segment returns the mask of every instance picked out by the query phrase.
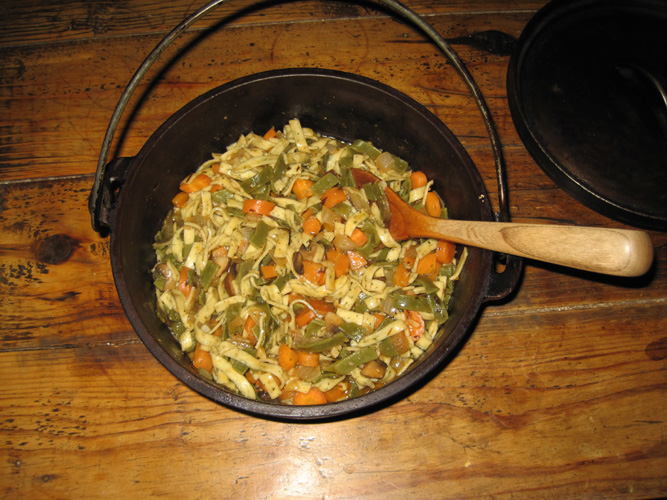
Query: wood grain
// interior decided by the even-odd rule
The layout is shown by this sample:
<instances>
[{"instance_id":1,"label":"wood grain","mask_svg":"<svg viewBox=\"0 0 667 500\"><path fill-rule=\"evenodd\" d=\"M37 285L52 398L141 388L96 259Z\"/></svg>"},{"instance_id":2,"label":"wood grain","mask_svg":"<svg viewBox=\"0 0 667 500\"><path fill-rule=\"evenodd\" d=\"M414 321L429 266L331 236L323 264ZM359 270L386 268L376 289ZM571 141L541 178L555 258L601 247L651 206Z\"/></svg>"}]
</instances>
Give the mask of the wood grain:
<instances>
[{"instance_id":1,"label":"wood grain","mask_svg":"<svg viewBox=\"0 0 667 500\"><path fill-rule=\"evenodd\" d=\"M119 128L116 153L121 156L134 156L153 132L175 111L206 91L234 79L267 70L294 67L319 67L350 72L378 80L404 92L426 106L443 119L469 148L488 147L488 139L481 117L461 79L434 46L411 28L387 18L372 18L309 23L237 27L213 33L184 34L155 66L139 88ZM4 155L0 159L0 181L94 172L108 122L124 88L145 57L160 40L155 34L107 39L96 39L47 45L9 47L3 50L4 68L0 74L0 102L7 116L17 116L12 122L0 122ZM429 19L444 36L460 40L456 47L483 89L491 106L497 100L505 101L504 90L499 93L490 89L503 88L508 54L495 55L476 47L465 37L488 28L494 16L456 16L456 26L450 16L434 16ZM517 36L528 15L510 13L503 16L503 28L510 38ZM510 121L498 118L498 128L509 145L519 143ZM336 39L335 57L328 49L326 41Z\"/></svg>"},{"instance_id":2,"label":"wood grain","mask_svg":"<svg viewBox=\"0 0 667 500\"><path fill-rule=\"evenodd\" d=\"M216 495L225 484L226 497L259 498L311 498L314 490L329 498L396 498L407 493L418 498L432 498L435 492L447 491L447 498L569 497L573 492L597 493L606 498L645 497L664 489L665 451L663 440L665 399L665 338L660 339L662 350L649 351L655 341L651 331L665 331L667 306L662 304L663 319L656 321L653 306L613 308L603 320L593 311L528 315L508 323L507 319L484 318L459 356L427 385L398 404L357 419L325 424L287 424L260 420L227 410L189 391L167 374L141 345L97 346L0 354L0 375L17 381L2 391L3 440L8 452L0 473L13 481L4 484L3 497L10 498L21 490L58 497L98 497L121 492L136 498L152 495L186 495L194 489L203 496ZM608 328L604 346L591 333ZM45 384L43 376L46 368L59 385ZM633 321L643 321L647 329L637 333ZM654 396L653 405L644 405L647 394Z\"/></svg>"},{"instance_id":3,"label":"wood grain","mask_svg":"<svg viewBox=\"0 0 667 500\"><path fill-rule=\"evenodd\" d=\"M120 93L139 64L164 34L198 6L198 2L9 0L0 4L0 236L0 494L1 498L166 498L423 499L638 499L667 497L667 232L649 232L657 255L648 275L630 279L602 276L527 260L518 290L506 300L485 305L462 351L426 384L396 404L353 419L317 424L290 424L259 419L228 410L191 391L169 374L138 340L117 298L109 258L109 241L91 230L87 201L104 131ZM207 90L238 77L269 69L300 66L340 69L383 81L422 102L449 126L470 153L496 206L495 170L484 125L467 89L442 56L418 33L375 8L331 0L273 3L255 11L250 0L238 0L220 8L175 44L148 75L124 121L113 153L131 156L172 112ZM479 83L498 126L507 163L513 221L578 224L609 228L628 228L574 202L539 169L518 138L507 105L505 81L510 48L531 16L546 2L530 0L409 0L406 4L424 15L455 47Z\"/></svg>"}]
</instances>

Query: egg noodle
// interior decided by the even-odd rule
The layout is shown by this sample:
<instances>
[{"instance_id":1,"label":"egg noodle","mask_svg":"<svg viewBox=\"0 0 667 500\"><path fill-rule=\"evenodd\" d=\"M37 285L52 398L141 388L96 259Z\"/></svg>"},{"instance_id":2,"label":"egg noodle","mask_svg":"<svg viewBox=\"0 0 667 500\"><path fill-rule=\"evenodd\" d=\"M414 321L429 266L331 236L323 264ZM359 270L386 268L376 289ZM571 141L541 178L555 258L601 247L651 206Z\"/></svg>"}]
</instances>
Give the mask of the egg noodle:
<instances>
[{"instance_id":1,"label":"egg noodle","mask_svg":"<svg viewBox=\"0 0 667 500\"><path fill-rule=\"evenodd\" d=\"M153 270L158 312L202 376L246 398L299 405L329 403L361 395L387 384L404 372L433 342L447 317L447 308L454 283L465 260L466 250L456 260L452 243L430 239L394 240L386 227L391 213L381 185L377 183L356 187L351 168L371 171L413 206L438 217L448 216L423 173L410 171L406 162L359 139L350 145L315 133L293 118L280 132L272 129L263 136L252 133L242 136L223 153L214 155L183 181L172 208L155 240L157 263Z\"/></svg>"}]
</instances>

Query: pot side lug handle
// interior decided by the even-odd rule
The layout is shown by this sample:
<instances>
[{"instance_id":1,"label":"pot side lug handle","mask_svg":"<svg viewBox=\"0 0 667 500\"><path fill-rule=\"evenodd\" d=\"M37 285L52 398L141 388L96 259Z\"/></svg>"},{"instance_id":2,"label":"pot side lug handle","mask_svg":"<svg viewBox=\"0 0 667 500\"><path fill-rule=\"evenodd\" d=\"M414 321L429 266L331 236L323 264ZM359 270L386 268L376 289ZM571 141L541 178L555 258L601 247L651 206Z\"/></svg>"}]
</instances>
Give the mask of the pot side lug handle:
<instances>
[{"instance_id":1,"label":"pot side lug handle","mask_svg":"<svg viewBox=\"0 0 667 500\"><path fill-rule=\"evenodd\" d=\"M112 215L117 203L121 189L125 181L127 173L135 157L119 157L108 163L104 169L102 174L102 178L97 181L91 190L88 203L93 229L103 236L107 236L110 231Z\"/></svg>"},{"instance_id":2,"label":"pot side lug handle","mask_svg":"<svg viewBox=\"0 0 667 500\"><path fill-rule=\"evenodd\" d=\"M484 302L497 301L507 298L516 291L521 280L523 268L523 259L517 256L504 254L494 254L494 264L496 267L490 275L488 288L485 297Z\"/></svg>"}]
</instances>

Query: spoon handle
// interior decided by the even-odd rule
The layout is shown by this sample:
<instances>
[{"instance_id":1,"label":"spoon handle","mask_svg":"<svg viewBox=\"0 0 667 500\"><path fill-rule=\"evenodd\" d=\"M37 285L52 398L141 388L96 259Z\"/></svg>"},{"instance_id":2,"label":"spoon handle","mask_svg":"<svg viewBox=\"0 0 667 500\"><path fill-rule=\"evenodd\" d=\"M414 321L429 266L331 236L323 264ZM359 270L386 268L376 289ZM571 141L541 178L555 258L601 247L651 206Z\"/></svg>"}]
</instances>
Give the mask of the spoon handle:
<instances>
[{"instance_id":1,"label":"spoon handle","mask_svg":"<svg viewBox=\"0 0 667 500\"><path fill-rule=\"evenodd\" d=\"M607 228L551 225L450 220L425 217L411 228L410 233L420 232L420 236L440 238L463 244L593 272L629 277L643 275L652 265L654 252L652 242L648 234L642 231Z\"/></svg>"}]
</instances>

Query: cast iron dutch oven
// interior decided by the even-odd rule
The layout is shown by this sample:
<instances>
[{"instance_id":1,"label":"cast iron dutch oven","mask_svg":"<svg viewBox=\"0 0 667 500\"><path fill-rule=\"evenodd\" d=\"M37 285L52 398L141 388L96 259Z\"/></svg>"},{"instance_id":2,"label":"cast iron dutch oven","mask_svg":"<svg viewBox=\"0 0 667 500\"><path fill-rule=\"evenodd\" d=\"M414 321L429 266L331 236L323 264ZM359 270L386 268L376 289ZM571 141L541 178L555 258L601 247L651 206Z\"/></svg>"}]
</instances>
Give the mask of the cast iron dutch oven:
<instances>
[{"instance_id":1,"label":"cast iron dutch oven","mask_svg":"<svg viewBox=\"0 0 667 500\"><path fill-rule=\"evenodd\" d=\"M451 131L423 106L398 91L370 79L336 71L313 69L287 69L252 75L223 85L190 102L165 122L149 139L136 157L116 159L107 165L104 158L115 127L113 118L102 152L95 185L91 193L90 207L94 228L102 233L110 231L111 261L117 291L129 321L147 348L169 371L190 388L227 407L262 417L296 421L329 419L360 414L394 402L420 386L441 369L465 342L484 303L507 296L517 282L521 267L521 259L508 257L506 272L496 273L496 255L489 251L469 247L469 255L451 301L450 317L430 350L401 377L379 390L351 400L316 406L287 406L245 399L201 377L167 328L157 317L151 270L156 261L152 247L154 237L171 206L171 200L181 181L213 152L222 151L243 133L265 131L272 127L281 128L291 118L298 117L304 125L320 133L346 141L364 139L407 160L412 167L423 171L435 181L435 188L445 201L452 218L492 221L494 217L483 182L471 159ZM221 3L216 0L193 16ZM413 16L408 10L400 6L398 13ZM456 58L455 66L470 78ZM437 37L439 45L446 43L431 31L428 36ZM485 120L489 113L481 102ZM123 111L123 96L117 114ZM393 8L394 2L381 2Z\"/></svg>"}]
</instances>

